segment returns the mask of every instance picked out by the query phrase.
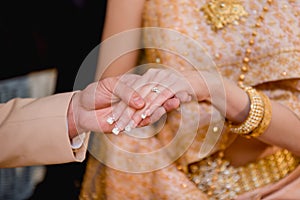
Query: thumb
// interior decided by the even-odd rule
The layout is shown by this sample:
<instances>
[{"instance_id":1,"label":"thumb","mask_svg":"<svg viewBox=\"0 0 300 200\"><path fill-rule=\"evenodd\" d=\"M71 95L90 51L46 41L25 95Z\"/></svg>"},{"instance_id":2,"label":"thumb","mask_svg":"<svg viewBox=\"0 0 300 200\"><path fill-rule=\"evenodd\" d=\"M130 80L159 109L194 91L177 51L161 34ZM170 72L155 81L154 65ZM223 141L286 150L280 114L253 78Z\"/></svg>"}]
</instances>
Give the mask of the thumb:
<instances>
[{"instance_id":1,"label":"thumb","mask_svg":"<svg viewBox=\"0 0 300 200\"><path fill-rule=\"evenodd\" d=\"M115 87L113 91L114 95L118 96L121 100L125 102L126 104L135 109L140 109L144 107L145 103L145 102L141 95L132 88L123 82L119 80Z\"/></svg>"}]
</instances>

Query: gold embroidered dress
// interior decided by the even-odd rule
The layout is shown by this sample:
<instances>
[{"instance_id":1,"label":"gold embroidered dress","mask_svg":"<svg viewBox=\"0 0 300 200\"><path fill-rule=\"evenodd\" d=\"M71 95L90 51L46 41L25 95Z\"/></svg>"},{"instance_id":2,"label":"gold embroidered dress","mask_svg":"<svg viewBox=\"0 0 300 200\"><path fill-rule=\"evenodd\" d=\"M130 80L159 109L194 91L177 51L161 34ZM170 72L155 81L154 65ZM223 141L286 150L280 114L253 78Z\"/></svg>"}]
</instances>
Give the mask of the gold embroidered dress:
<instances>
[{"instance_id":1,"label":"gold embroidered dress","mask_svg":"<svg viewBox=\"0 0 300 200\"><path fill-rule=\"evenodd\" d=\"M184 154L170 165L161 169L151 172L139 174L122 172L106 167L91 157L89 159L80 197L82 199L187 199L210 199L209 195L195 185L183 171L189 164L199 161L199 151L207 132L212 130L207 130L211 115L210 106L204 103L189 103L182 112L189 117L188 123L180 124L180 115L178 111L169 113L166 124L159 134L147 140L138 140L124 134L110 137L113 142L129 151L144 152L149 150L158 149L169 142L174 136L179 126L186 130L186 135L193 131L189 128L195 126L193 119L201 116L198 132L193 143ZM268 0L239 1L248 14L237 19L216 30L208 23L206 14L201 9L210 1L200 0L146 0L144 9L143 22L143 27L160 27L175 30L197 41L208 54L196 53L192 46L184 50L185 55L196 54L200 64L209 55L219 71L223 76L236 82L240 79L241 70L244 60L245 49L249 46L249 39L253 33L253 28L257 19L263 11ZM272 6L264 14L264 21L256 31L255 43L251 44L251 61L244 78L244 83L257 88L267 94L269 98L286 106L300 118L300 0L278 0L272 2ZM285 177L278 181L270 183L247 192L232 194L232 198L241 199L281 199L285 197L300 198L300 193L294 189L300 186L299 173L299 166ZM154 62L170 66L179 71L183 71L192 67L179 57L166 52L149 49L145 51L147 62ZM210 154L214 153L221 148L228 146L235 138L234 134L226 132L226 127L218 143ZM151 36L144 35L146 42L155 42ZM282 192L279 188L283 188L287 192ZM147 132L147 128L140 130ZM213 198L218 199L217 194Z\"/></svg>"}]
</instances>

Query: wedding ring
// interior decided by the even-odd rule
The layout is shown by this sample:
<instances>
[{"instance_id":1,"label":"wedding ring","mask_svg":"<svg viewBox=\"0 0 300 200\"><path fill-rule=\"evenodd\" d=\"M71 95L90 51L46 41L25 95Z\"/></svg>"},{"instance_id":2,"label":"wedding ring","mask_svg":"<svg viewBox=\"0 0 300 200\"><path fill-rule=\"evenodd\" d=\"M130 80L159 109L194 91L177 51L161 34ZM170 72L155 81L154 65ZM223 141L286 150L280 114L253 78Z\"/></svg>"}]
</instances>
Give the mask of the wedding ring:
<instances>
[{"instance_id":1,"label":"wedding ring","mask_svg":"<svg viewBox=\"0 0 300 200\"><path fill-rule=\"evenodd\" d=\"M141 113L141 118L144 119L148 116L147 115L143 113L142 115Z\"/></svg>"},{"instance_id":2,"label":"wedding ring","mask_svg":"<svg viewBox=\"0 0 300 200\"><path fill-rule=\"evenodd\" d=\"M153 92L158 93L156 94L160 93L160 90L156 87L154 87L150 90Z\"/></svg>"}]
</instances>

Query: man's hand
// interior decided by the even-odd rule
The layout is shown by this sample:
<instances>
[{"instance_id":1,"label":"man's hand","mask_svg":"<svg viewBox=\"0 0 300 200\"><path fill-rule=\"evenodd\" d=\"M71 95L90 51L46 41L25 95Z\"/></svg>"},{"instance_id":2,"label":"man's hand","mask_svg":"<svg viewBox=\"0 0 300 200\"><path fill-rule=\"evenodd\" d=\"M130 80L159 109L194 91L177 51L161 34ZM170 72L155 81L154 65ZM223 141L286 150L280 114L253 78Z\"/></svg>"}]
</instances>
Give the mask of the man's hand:
<instances>
[{"instance_id":1,"label":"man's hand","mask_svg":"<svg viewBox=\"0 0 300 200\"><path fill-rule=\"evenodd\" d=\"M70 105L68 111L68 123L70 139L77 135L77 133L80 133L88 131L103 132L111 132L113 125L111 125L106 122L107 118L111 115L112 107L121 101L125 102L128 105L134 109L141 109L145 104L143 98L135 91L130 87L121 81L120 81L118 77L110 77L112 78L107 78L89 85L83 90L75 93L71 100Z\"/></svg>"}]
</instances>

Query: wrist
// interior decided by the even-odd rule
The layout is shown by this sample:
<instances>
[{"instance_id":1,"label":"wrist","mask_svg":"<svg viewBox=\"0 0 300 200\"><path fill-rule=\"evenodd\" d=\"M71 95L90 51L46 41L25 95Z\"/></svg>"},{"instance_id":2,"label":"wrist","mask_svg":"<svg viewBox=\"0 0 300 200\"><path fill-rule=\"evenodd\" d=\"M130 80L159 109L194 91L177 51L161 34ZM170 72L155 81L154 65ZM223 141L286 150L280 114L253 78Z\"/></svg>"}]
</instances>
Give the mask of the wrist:
<instances>
[{"instance_id":1,"label":"wrist","mask_svg":"<svg viewBox=\"0 0 300 200\"><path fill-rule=\"evenodd\" d=\"M235 84L230 82L229 82L224 85L228 86L226 88L226 118L231 121L238 124L244 122L247 118L249 114L250 110L250 100L248 94L247 96L247 92Z\"/></svg>"},{"instance_id":2,"label":"wrist","mask_svg":"<svg viewBox=\"0 0 300 200\"><path fill-rule=\"evenodd\" d=\"M69 138L71 139L78 135L78 133L76 125L74 109L74 96L77 94L74 94L70 101L67 113L67 120L68 130Z\"/></svg>"},{"instance_id":3,"label":"wrist","mask_svg":"<svg viewBox=\"0 0 300 200\"><path fill-rule=\"evenodd\" d=\"M185 73L185 76L189 83L192 89L192 94L199 102L204 101L210 101L210 95L207 83L205 81L202 76L204 72L201 72L201 74L197 71L189 71Z\"/></svg>"},{"instance_id":4,"label":"wrist","mask_svg":"<svg viewBox=\"0 0 300 200\"><path fill-rule=\"evenodd\" d=\"M233 82L227 79L223 79L222 85L218 84L213 85L213 83L209 85L210 90L208 92L208 96L206 100L219 110L220 113L228 120L234 123L238 124L246 120L250 110L250 101L248 96L247 93Z\"/></svg>"}]
</instances>

